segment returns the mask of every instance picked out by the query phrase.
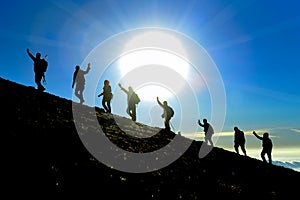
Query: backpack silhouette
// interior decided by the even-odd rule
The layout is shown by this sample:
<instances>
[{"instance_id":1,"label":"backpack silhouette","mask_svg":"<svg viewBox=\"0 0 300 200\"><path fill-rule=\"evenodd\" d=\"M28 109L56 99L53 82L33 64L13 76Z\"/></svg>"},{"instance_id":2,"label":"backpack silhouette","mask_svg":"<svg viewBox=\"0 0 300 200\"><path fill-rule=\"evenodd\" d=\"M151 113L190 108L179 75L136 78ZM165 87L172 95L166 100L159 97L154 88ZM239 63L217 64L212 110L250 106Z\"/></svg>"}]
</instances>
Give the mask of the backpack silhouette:
<instances>
[{"instance_id":1,"label":"backpack silhouette","mask_svg":"<svg viewBox=\"0 0 300 200\"><path fill-rule=\"evenodd\" d=\"M173 117L174 115L174 111L169 105L166 109L167 114L169 117Z\"/></svg>"},{"instance_id":2,"label":"backpack silhouette","mask_svg":"<svg viewBox=\"0 0 300 200\"><path fill-rule=\"evenodd\" d=\"M45 73L47 71L48 63L46 59L44 58L42 59L41 59L39 64L41 69L42 70L40 71Z\"/></svg>"},{"instance_id":3,"label":"backpack silhouette","mask_svg":"<svg viewBox=\"0 0 300 200\"><path fill-rule=\"evenodd\" d=\"M138 96L134 91L130 99L130 101L135 104L138 104L140 102L140 98Z\"/></svg>"}]
</instances>

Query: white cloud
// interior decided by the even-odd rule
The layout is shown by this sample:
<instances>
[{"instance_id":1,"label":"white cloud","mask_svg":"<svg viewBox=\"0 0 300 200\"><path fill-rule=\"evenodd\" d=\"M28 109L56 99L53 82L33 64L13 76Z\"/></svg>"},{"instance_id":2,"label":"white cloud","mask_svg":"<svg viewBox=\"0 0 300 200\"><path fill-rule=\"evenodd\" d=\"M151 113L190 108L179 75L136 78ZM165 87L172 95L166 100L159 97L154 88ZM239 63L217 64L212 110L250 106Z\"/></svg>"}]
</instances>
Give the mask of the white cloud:
<instances>
[{"instance_id":1,"label":"white cloud","mask_svg":"<svg viewBox=\"0 0 300 200\"><path fill-rule=\"evenodd\" d=\"M196 132L192 133L188 132L182 132L180 133L186 137L193 139L197 139L205 137L204 136L204 132ZM234 131L225 131L223 132L215 132L215 136L222 137L233 137L234 135ZM256 133L261 134L266 133L264 132L269 132L269 133L276 128L264 128L266 129L261 129L255 130ZM251 135L252 137L254 130L243 130L246 136L247 135ZM276 136L272 136L270 133L270 137L278 137ZM300 133L300 130L298 130L299 131Z\"/></svg>"},{"instance_id":2,"label":"white cloud","mask_svg":"<svg viewBox=\"0 0 300 200\"><path fill-rule=\"evenodd\" d=\"M300 162L298 161L273 161L273 163L274 165L283 166L283 167L292 169L296 171L299 171L300 173Z\"/></svg>"},{"instance_id":3,"label":"white cloud","mask_svg":"<svg viewBox=\"0 0 300 200\"><path fill-rule=\"evenodd\" d=\"M300 133L300 129L293 128L291 129L290 130L297 133Z\"/></svg>"}]
</instances>

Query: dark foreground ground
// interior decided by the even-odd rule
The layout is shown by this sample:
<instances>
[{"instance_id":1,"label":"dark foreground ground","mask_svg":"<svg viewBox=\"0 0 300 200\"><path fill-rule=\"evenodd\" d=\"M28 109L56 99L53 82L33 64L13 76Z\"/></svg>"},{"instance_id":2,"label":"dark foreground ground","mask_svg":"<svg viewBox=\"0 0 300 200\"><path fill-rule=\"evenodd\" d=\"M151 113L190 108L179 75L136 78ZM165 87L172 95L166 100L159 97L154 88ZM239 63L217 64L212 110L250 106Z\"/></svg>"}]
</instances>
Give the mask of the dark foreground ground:
<instances>
[{"instance_id":1,"label":"dark foreground ground","mask_svg":"<svg viewBox=\"0 0 300 200\"><path fill-rule=\"evenodd\" d=\"M264 164L259 160L238 155L215 146L210 153L201 159L197 156L202 143L194 141L184 155L170 165L157 171L145 173L129 173L116 170L101 163L89 153L79 138L74 124L71 101L45 92L43 93L37 92L34 88L21 85L0 78L1 119L1 169L1 195L18 196L23 198L37 196L41 198L52 196L66 196L74 197L78 195L93 196L100 199L208 199L222 198L227 199L285 199L298 196L300 173L291 169L273 165ZM83 114L87 121L91 120L88 113L97 111L98 121L108 138L116 145L128 151L137 152L150 152L166 145L174 138L174 132L165 132L154 127L139 124L138 128L129 119L118 116L112 116L99 112L99 108L83 107L87 112ZM115 122L114 117L120 119L129 131L137 132L160 131L156 135L146 139L136 138L124 134Z\"/></svg>"}]
</instances>

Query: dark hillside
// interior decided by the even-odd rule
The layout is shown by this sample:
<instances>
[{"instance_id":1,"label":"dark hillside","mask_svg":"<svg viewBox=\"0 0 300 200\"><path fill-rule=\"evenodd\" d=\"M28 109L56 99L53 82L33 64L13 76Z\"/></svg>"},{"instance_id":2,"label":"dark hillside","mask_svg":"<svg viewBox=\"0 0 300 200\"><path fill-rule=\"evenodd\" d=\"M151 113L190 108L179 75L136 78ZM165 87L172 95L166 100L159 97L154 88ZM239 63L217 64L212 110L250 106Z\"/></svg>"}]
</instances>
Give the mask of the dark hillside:
<instances>
[{"instance_id":1,"label":"dark hillside","mask_svg":"<svg viewBox=\"0 0 300 200\"><path fill-rule=\"evenodd\" d=\"M41 193L42 197L50 195L69 195L74 196L78 194L92 195L100 199L178 199L200 199L222 197L226 199L284 199L298 195L298 183L300 179L300 173L290 169L274 165L264 164L259 160L248 157L240 156L235 153L216 147L203 159L198 159L198 152L203 142L194 141L184 155L167 167L153 172L145 173L128 173L109 168L95 159L87 150L80 140L73 121L72 106L72 101L44 92L37 92L33 87L28 87L0 78L1 117L1 143L2 153L1 166L2 196L6 193L12 196L30 197ZM166 145L173 139L174 133L161 131L152 137L144 139L138 139L124 133L116 124L114 120L106 114L97 112L99 122L108 138L116 145L128 151L137 152L150 152ZM129 131L136 132L145 132L160 131L156 128L140 124L136 127L130 119L119 116L115 116L125 124ZM95 112L100 110L86 106L87 111Z\"/></svg>"}]
</instances>

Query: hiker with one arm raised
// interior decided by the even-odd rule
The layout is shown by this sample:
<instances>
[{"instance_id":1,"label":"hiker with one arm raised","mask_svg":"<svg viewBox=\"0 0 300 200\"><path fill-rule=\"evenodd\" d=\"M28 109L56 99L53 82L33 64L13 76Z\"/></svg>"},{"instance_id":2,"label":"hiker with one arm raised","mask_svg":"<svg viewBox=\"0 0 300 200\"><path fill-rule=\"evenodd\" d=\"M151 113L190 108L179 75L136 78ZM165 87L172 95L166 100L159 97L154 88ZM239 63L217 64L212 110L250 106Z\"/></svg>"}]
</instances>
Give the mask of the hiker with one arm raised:
<instances>
[{"instance_id":1,"label":"hiker with one arm raised","mask_svg":"<svg viewBox=\"0 0 300 200\"><path fill-rule=\"evenodd\" d=\"M41 53L37 52L35 57L32 55L29 49L26 49L26 51L30 58L33 60L34 64L35 82L39 91L44 91L45 89L45 88L41 83L43 77L44 82L45 80L45 72L47 68L48 64L46 60L45 59L47 56L47 54L43 60L41 57Z\"/></svg>"},{"instance_id":2,"label":"hiker with one arm raised","mask_svg":"<svg viewBox=\"0 0 300 200\"><path fill-rule=\"evenodd\" d=\"M212 126L206 121L208 120L204 118L203 121L203 125L200 121L200 119L198 120L198 124L202 127L204 128L205 139L205 143L208 144L208 141L211 145L212 146L213 146L212 135L214 134L214 130Z\"/></svg>"},{"instance_id":3,"label":"hiker with one arm raised","mask_svg":"<svg viewBox=\"0 0 300 200\"><path fill-rule=\"evenodd\" d=\"M126 90L120 83L118 84L122 91L124 91L127 95L127 107L126 111L129 116L131 116L131 119L134 121L136 121L136 106L140 101L139 97L138 96L134 91L130 85L128 88L128 90Z\"/></svg>"},{"instance_id":4,"label":"hiker with one arm raised","mask_svg":"<svg viewBox=\"0 0 300 200\"><path fill-rule=\"evenodd\" d=\"M265 154L267 154L269 160L269 164L272 164L272 157L271 155L273 146L272 141L269 137L269 133L265 132L263 135L263 137L259 136L254 130L253 133L259 140L262 140L262 146L261 157L264 163L266 163L267 162L265 158Z\"/></svg>"},{"instance_id":5,"label":"hiker with one arm raised","mask_svg":"<svg viewBox=\"0 0 300 200\"><path fill-rule=\"evenodd\" d=\"M90 70L90 63L88 63L88 66L86 70L82 70L79 65L76 65L75 70L73 76L72 89L75 85L75 96L79 98L80 100L80 104L83 104L84 100L83 96L83 92L85 88L85 76Z\"/></svg>"},{"instance_id":6,"label":"hiker with one arm raised","mask_svg":"<svg viewBox=\"0 0 300 200\"><path fill-rule=\"evenodd\" d=\"M163 102L162 104L159 100L159 97L157 97L157 103L162 107L164 112L163 111L162 118L166 119L165 120L164 122L165 128L166 131L170 131L170 119L173 117L174 113L173 109L168 105L167 101L163 101Z\"/></svg>"},{"instance_id":7,"label":"hiker with one arm raised","mask_svg":"<svg viewBox=\"0 0 300 200\"><path fill-rule=\"evenodd\" d=\"M98 95L98 97L103 96L102 103L102 105L104 109L107 113L111 113L111 106L110 104L113 96L109 80L106 80L104 81L103 92Z\"/></svg>"}]
</instances>

